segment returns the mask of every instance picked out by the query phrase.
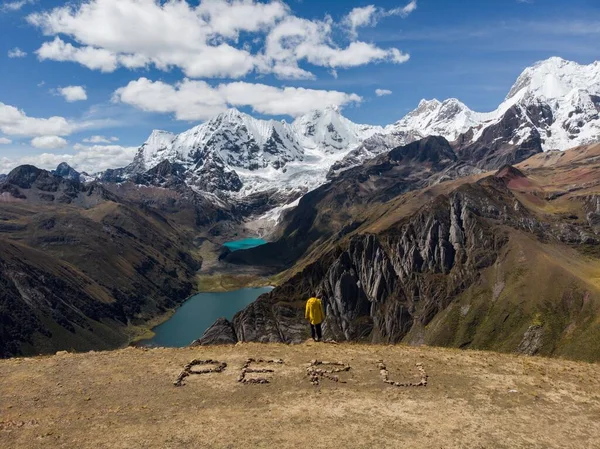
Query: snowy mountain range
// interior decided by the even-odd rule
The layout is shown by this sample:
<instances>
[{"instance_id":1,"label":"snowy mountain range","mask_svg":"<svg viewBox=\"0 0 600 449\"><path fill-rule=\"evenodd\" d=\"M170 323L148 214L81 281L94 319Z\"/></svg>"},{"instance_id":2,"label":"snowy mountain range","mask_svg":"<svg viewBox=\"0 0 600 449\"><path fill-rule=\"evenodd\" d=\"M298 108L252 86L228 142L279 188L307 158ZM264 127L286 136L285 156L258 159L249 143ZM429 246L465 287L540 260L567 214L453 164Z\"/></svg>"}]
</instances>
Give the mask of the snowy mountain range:
<instances>
[{"instance_id":1,"label":"snowy mountain range","mask_svg":"<svg viewBox=\"0 0 600 449\"><path fill-rule=\"evenodd\" d=\"M458 154L463 154L474 166L485 169L506 159L505 152L520 146L562 150L600 140L600 62L582 65L554 57L526 69L519 77L504 101L495 111L484 113L473 111L457 99L421 101L417 108L395 123L385 127L355 124L343 116L338 108L331 107L299 117L292 122L257 119L233 109L178 135L155 130L138 151L133 162L125 168L105 174L106 180L125 179L145 172L165 160L183 167L186 184L196 190L236 199L267 191L276 191L291 200L320 185L330 176L393 148L432 135L440 135L450 141Z\"/></svg>"},{"instance_id":2,"label":"snowy mountain range","mask_svg":"<svg viewBox=\"0 0 600 449\"><path fill-rule=\"evenodd\" d=\"M143 173L165 160L186 167L186 184L198 190L236 198L242 198L255 193L275 189L296 197L322 184L330 167L371 136L386 132L382 127L356 124L342 116L338 108L333 106L297 118L293 123L260 120L234 109L229 110L204 123L178 135L156 130L140 148L132 163L123 169L109 172L109 179L119 177L126 178Z\"/></svg>"}]
</instances>

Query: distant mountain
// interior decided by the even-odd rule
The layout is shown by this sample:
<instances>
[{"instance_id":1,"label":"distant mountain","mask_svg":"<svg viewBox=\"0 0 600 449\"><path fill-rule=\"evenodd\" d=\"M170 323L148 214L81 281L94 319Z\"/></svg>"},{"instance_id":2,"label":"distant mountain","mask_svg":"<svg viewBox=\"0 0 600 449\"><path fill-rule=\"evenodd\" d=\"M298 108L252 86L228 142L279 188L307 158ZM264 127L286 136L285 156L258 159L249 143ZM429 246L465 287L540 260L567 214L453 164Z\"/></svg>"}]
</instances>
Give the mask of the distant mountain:
<instances>
[{"instance_id":1,"label":"distant mountain","mask_svg":"<svg viewBox=\"0 0 600 449\"><path fill-rule=\"evenodd\" d=\"M523 146L531 148L538 146L545 151L554 149L563 150L576 146L594 143L600 141L600 61L586 66L554 57L536 64L524 70L511 89L504 102L494 111L487 113L480 113L471 110L457 99L449 99L442 102L435 100L422 100L416 109L394 124L387 126L382 134L378 134L365 141L332 167L331 176L378 154L430 135L440 135L451 141L456 148L479 156L480 160L476 165L482 168L498 168L507 152L518 158L518 147Z\"/></svg>"},{"instance_id":2,"label":"distant mountain","mask_svg":"<svg viewBox=\"0 0 600 449\"><path fill-rule=\"evenodd\" d=\"M383 128L355 124L341 115L338 108L331 107L321 111L315 111L299 118L290 124L284 121L259 120L233 109L227 111L204 123L178 135L156 130L139 149L132 164L122 169L105 173L102 179L111 181L125 179L144 173L166 160L185 168L184 181L195 189L234 198L241 198L270 189L289 190L291 196L297 197L323 183L329 166L363 140L377 132L382 132Z\"/></svg>"},{"instance_id":3,"label":"distant mountain","mask_svg":"<svg viewBox=\"0 0 600 449\"><path fill-rule=\"evenodd\" d=\"M526 69L517 80L504 101L494 112L482 113L473 111L457 99L437 100L422 100L417 108L395 123L384 127L356 124L344 117L337 107L330 107L298 117L292 122L257 119L233 109L178 135L156 129L139 149L132 163L121 169L105 171L100 178L105 181L133 180L164 161L181 167L177 178L194 190L217 195L220 201L242 202L249 213L265 213L265 207L254 209L258 197L261 202L267 194L271 208L288 204L346 170L391 149L434 135L447 139L461 160L468 160L474 169L496 169L505 164L517 163L538 152L554 149L562 150L600 140L600 62L588 65L581 65L558 58L551 58Z\"/></svg>"},{"instance_id":4,"label":"distant mountain","mask_svg":"<svg viewBox=\"0 0 600 449\"><path fill-rule=\"evenodd\" d=\"M57 176L75 181L83 180L82 175L65 162L59 164L56 169L51 172L53 174Z\"/></svg>"},{"instance_id":5,"label":"distant mountain","mask_svg":"<svg viewBox=\"0 0 600 449\"><path fill-rule=\"evenodd\" d=\"M127 343L146 321L183 302L195 289L195 277L203 262L198 249L207 237L225 232L236 223L227 209L221 209L177 180L179 168L165 161L142 175L148 182L160 185L141 188L132 183L116 184L93 182L83 183L68 176L74 174L64 166L53 173L28 165L15 168L0 185L0 358L20 354L52 353L61 349L89 350L113 348Z\"/></svg>"}]
</instances>

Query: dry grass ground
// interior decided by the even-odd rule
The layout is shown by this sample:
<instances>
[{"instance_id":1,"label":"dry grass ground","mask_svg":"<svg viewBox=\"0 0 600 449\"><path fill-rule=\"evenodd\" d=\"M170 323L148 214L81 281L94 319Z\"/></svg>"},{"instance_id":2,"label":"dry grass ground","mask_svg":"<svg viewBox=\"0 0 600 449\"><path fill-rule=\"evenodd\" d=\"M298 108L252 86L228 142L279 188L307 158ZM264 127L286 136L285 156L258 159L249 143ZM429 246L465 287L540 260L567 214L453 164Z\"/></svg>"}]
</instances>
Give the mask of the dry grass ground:
<instances>
[{"instance_id":1,"label":"dry grass ground","mask_svg":"<svg viewBox=\"0 0 600 449\"><path fill-rule=\"evenodd\" d=\"M241 447L426 448L600 448L600 365L569 361L427 347L344 345L306 343L298 346L247 344L233 346L143 350L131 348L110 352L61 355L0 361L0 446L4 448L162 448ZM285 364L272 366L275 370L268 385L238 384L240 368L248 358L283 359ZM339 375L346 383L323 380L319 386L311 386L305 370L312 359L340 361L350 364L350 372ZM229 364L222 374L191 375L182 388L172 385L184 365L195 358L220 360ZM416 363L422 363L430 378L428 387L395 387L382 383L376 361L384 359L393 381L419 380Z\"/></svg>"}]
</instances>

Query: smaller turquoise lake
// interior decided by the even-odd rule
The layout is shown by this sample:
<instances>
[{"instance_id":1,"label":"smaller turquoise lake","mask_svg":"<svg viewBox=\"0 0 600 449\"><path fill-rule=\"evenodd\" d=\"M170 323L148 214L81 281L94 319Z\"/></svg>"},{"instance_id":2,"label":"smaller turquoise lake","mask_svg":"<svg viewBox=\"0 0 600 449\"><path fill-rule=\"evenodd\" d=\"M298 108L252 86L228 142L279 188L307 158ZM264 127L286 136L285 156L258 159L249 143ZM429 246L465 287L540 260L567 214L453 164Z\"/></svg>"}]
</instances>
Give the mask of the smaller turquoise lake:
<instances>
[{"instance_id":1,"label":"smaller turquoise lake","mask_svg":"<svg viewBox=\"0 0 600 449\"><path fill-rule=\"evenodd\" d=\"M272 287L263 288L247 288L229 292L208 293L208 292L196 294L186 301L174 314L170 319L153 329L155 335L152 339L139 342L143 346L182 347L188 346L193 341L198 338L219 318L223 317L231 320L235 314L257 299L261 294L270 292Z\"/></svg>"},{"instance_id":2,"label":"smaller turquoise lake","mask_svg":"<svg viewBox=\"0 0 600 449\"><path fill-rule=\"evenodd\" d=\"M227 247L231 251L243 250L248 249L262 245L268 243L264 240L259 238L249 238L235 241L226 242L223 246Z\"/></svg>"}]
</instances>

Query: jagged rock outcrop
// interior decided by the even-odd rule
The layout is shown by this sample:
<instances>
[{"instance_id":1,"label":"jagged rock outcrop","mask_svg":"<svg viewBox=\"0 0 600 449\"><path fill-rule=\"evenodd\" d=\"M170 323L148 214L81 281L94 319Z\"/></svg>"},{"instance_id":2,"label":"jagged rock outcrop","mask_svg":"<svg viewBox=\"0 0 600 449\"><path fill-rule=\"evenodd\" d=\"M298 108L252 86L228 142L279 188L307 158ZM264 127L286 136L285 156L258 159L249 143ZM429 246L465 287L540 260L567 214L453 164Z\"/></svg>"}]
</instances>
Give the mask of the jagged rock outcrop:
<instances>
[{"instance_id":1,"label":"jagged rock outcrop","mask_svg":"<svg viewBox=\"0 0 600 449\"><path fill-rule=\"evenodd\" d=\"M213 345L232 344L238 341L234 328L230 321L224 318L220 318L208 329L204 333L201 338L191 343L191 346L198 346L203 344L203 342L208 342Z\"/></svg>"},{"instance_id":2,"label":"jagged rock outcrop","mask_svg":"<svg viewBox=\"0 0 600 449\"><path fill-rule=\"evenodd\" d=\"M51 172L53 174L72 181L80 181L82 176L81 174L65 162L59 164L56 169Z\"/></svg>"},{"instance_id":3,"label":"jagged rock outcrop","mask_svg":"<svg viewBox=\"0 0 600 449\"><path fill-rule=\"evenodd\" d=\"M171 163L169 160L165 160L160 163L146 172L138 175L133 179L136 184L150 185L167 188L176 188L185 184L185 167L177 163Z\"/></svg>"},{"instance_id":4,"label":"jagged rock outcrop","mask_svg":"<svg viewBox=\"0 0 600 449\"><path fill-rule=\"evenodd\" d=\"M309 337L303 315L305 298L316 295L324 299L327 318L324 325L324 337L339 341L397 342L447 344L460 346L491 347L527 353L552 353L569 322L564 315L575 316L582 312L580 287L572 287L579 281L570 280L556 287L560 301L548 303L542 298L524 298L525 302L537 303L549 318L545 326L531 330L532 311L527 312L513 305L493 305L506 288L507 279L489 284L493 272L515 272L513 283L526 272L547 269L543 267L521 267L507 261L508 255L520 250L513 242L515 234L536 246L537 250L560 243L595 247L600 242L593 224L600 202L594 197L578 199L590 214L591 222L555 220L532 212L511 189L531 187L532 181L520 169L505 165L496 174L472 183L465 183L446 194L438 195L415 212L403 218L379 233L360 233L339 241L335 249L325 253L289 280L236 315L230 324L238 340L295 343ZM211 344L218 339L218 334L207 334L197 343ZM476 305L457 305L469 297ZM504 330L500 319L508 320ZM489 289L485 295L479 291Z\"/></svg>"},{"instance_id":5,"label":"jagged rock outcrop","mask_svg":"<svg viewBox=\"0 0 600 449\"><path fill-rule=\"evenodd\" d=\"M517 210L505 208L510 194L502 184L494 185L482 183L473 186L466 185L448 196L441 196L414 215L380 235L359 235L352 238L345 249L340 249L328 254L283 285L252 304L233 319L233 326L238 339L246 341L298 341L305 337L306 330L302 324L302 310L297 310L297 306L304 298L316 294L325 298L328 317L324 335L337 340L356 340L367 339L373 341L398 342L409 332L416 319L424 326L459 293L475 281L480 270L493 264L507 239L505 233L489 224L486 219L499 221L516 226L526 225L532 218L524 208ZM208 343L211 339L207 336L202 343Z\"/></svg>"},{"instance_id":6,"label":"jagged rock outcrop","mask_svg":"<svg viewBox=\"0 0 600 449\"><path fill-rule=\"evenodd\" d=\"M477 137L473 137L473 129L466 135L460 136L454 145L456 152L461 160L474 166L486 170L497 169L507 164L516 164L542 151L542 140L538 130L527 118L531 115L537 116L541 114L542 106L534 111L519 105L515 105L508 109L497 122L486 127Z\"/></svg>"}]
</instances>

